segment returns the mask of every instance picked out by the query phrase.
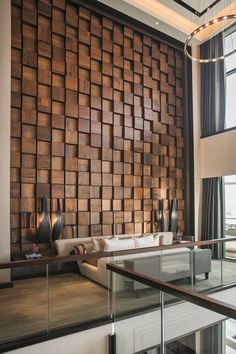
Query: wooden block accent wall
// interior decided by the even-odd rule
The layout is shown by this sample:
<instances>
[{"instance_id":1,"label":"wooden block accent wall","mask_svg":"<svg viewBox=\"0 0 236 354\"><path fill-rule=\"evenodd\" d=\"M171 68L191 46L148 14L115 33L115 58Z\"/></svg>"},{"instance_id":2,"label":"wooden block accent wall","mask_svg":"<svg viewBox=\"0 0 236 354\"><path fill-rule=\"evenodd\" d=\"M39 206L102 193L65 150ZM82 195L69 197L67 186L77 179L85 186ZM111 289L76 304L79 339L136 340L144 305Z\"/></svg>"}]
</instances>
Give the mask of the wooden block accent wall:
<instances>
[{"instance_id":1,"label":"wooden block accent wall","mask_svg":"<svg viewBox=\"0 0 236 354\"><path fill-rule=\"evenodd\" d=\"M184 204L183 192L183 53L161 42L81 6L76 6L64 0L12 0L12 115L11 138L11 236L12 252L27 250L35 232L35 223L30 224L33 215L40 211L40 198L44 195L49 196L52 219L56 210L56 199L60 199L63 212L64 225L63 238L72 237L72 225L78 225L78 233L80 237L112 234L112 224L116 224L116 233L127 233L151 231L152 210L159 209L159 200L165 198L165 208L168 209L170 200L177 196L179 224L180 229L184 230L183 213Z\"/></svg>"}]
</instances>

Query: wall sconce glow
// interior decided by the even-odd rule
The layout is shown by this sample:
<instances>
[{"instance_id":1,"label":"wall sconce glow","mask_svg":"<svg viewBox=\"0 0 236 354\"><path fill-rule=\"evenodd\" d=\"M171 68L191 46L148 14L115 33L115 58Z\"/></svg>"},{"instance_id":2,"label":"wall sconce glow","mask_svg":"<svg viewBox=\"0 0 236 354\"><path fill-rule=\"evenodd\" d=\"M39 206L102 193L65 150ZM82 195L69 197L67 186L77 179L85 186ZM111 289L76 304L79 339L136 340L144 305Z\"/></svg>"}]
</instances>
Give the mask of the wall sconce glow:
<instances>
[{"instance_id":1,"label":"wall sconce glow","mask_svg":"<svg viewBox=\"0 0 236 354\"><path fill-rule=\"evenodd\" d=\"M57 209L56 216L53 223L52 234L53 242L61 237L62 229L62 215L61 210L60 201L61 200L57 199Z\"/></svg>"}]
</instances>

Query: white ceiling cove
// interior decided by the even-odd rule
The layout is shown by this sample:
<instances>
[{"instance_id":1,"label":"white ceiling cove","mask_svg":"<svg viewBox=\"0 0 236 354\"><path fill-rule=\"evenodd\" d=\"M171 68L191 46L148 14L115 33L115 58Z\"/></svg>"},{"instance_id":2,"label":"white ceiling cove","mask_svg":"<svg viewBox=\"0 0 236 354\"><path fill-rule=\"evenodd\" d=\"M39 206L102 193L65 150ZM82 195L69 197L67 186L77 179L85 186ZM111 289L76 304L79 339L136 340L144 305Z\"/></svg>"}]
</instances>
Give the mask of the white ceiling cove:
<instances>
[{"instance_id":1,"label":"white ceiling cove","mask_svg":"<svg viewBox=\"0 0 236 354\"><path fill-rule=\"evenodd\" d=\"M182 1L196 10L200 12L201 12L210 6L215 0L189 0L185 1L187 0L182 0Z\"/></svg>"},{"instance_id":2,"label":"white ceiling cove","mask_svg":"<svg viewBox=\"0 0 236 354\"><path fill-rule=\"evenodd\" d=\"M211 19L220 16L228 14L236 13L236 0L221 0L211 9L204 15L200 17L196 15L177 2L173 0L98 0L101 2L146 24L183 42L185 42L189 34L199 26ZM203 11L215 2L215 0L181 0L186 4L199 12ZM205 40L199 37L198 40Z\"/></svg>"}]
</instances>

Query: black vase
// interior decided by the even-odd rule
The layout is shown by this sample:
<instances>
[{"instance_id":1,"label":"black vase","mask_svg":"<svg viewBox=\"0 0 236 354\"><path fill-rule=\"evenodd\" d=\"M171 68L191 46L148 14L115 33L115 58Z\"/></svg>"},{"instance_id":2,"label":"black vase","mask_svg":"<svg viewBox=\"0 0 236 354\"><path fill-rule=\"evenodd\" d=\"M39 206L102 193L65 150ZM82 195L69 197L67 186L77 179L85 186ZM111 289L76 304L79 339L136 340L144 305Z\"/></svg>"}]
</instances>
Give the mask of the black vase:
<instances>
[{"instance_id":1,"label":"black vase","mask_svg":"<svg viewBox=\"0 0 236 354\"><path fill-rule=\"evenodd\" d=\"M57 206L56 219L53 226L52 233L52 237L54 241L60 238L62 230L62 215L61 210L60 201L61 200L57 199Z\"/></svg>"},{"instance_id":2,"label":"black vase","mask_svg":"<svg viewBox=\"0 0 236 354\"><path fill-rule=\"evenodd\" d=\"M170 231L175 232L176 234L178 227L178 222L177 205L177 200L175 197L172 201L170 217Z\"/></svg>"},{"instance_id":3,"label":"black vase","mask_svg":"<svg viewBox=\"0 0 236 354\"><path fill-rule=\"evenodd\" d=\"M166 218L165 214L164 205L164 199L161 199L161 204L160 211L161 231L164 232L168 231L168 227Z\"/></svg>"},{"instance_id":4,"label":"black vase","mask_svg":"<svg viewBox=\"0 0 236 354\"><path fill-rule=\"evenodd\" d=\"M50 217L48 209L48 198L45 196L44 195L41 201L41 213L40 220L38 226L38 242L41 243L46 243L50 242L51 232L51 228Z\"/></svg>"}]
</instances>

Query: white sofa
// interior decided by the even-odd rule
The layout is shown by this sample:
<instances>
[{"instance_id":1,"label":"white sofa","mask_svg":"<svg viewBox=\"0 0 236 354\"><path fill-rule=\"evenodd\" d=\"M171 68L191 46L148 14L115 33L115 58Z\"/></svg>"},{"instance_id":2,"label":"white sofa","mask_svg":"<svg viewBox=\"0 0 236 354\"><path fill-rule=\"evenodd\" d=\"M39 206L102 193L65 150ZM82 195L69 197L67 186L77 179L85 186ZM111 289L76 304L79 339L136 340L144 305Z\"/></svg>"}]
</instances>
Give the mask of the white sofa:
<instances>
[{"instance_id":1,"label":"white sofa","mask_svg":"<svg viewBox=\"0 0 236 354\"><path fill-rule=\"evenodd\" d=\"M191 263L191 253L189 248L184 247L182 248L173 248L161 251L157 249L144 252L140 249L140 253L132 254L127 254L110 257L104 257L96 259L96 263L92 262L78 262L80 273L86 277L106 287L111 288L111 278L106 267L107 263L111 262L134 270L135 271L167 281L170 281L187 277L191 277L191 268L193 268L194 277L197 274L206 273L206 278L211 270L211 251L207 249L203 250L197 249L194 253L194 259ZM77 238L56 240L55 243L58 255L63 256L69 255L77 245L81 244L86 245L87 253L94 252L94 248L95 240L103 239L103 237L88 237L84 238ZM112 243L109 239L105 242L109 246L111 243L113 248L104 250L111 251L124 250L126 245L130 245L130 241L125 241L133 239L144 247L143 244L145 238L141 238L139 233L131 235L119 235L116 241ZM166 233L159 233L155 235L156 242L152 246L158 246L161 238L163 245L170 245L173 241L173 235L170 231ZM116 282L116 286L117 290L121 290L125 288L125 281ZM140 289L146 286L133 281L133 289ZM150 243L145 247L150 246Z\"/></svg>"}]
</instances>

